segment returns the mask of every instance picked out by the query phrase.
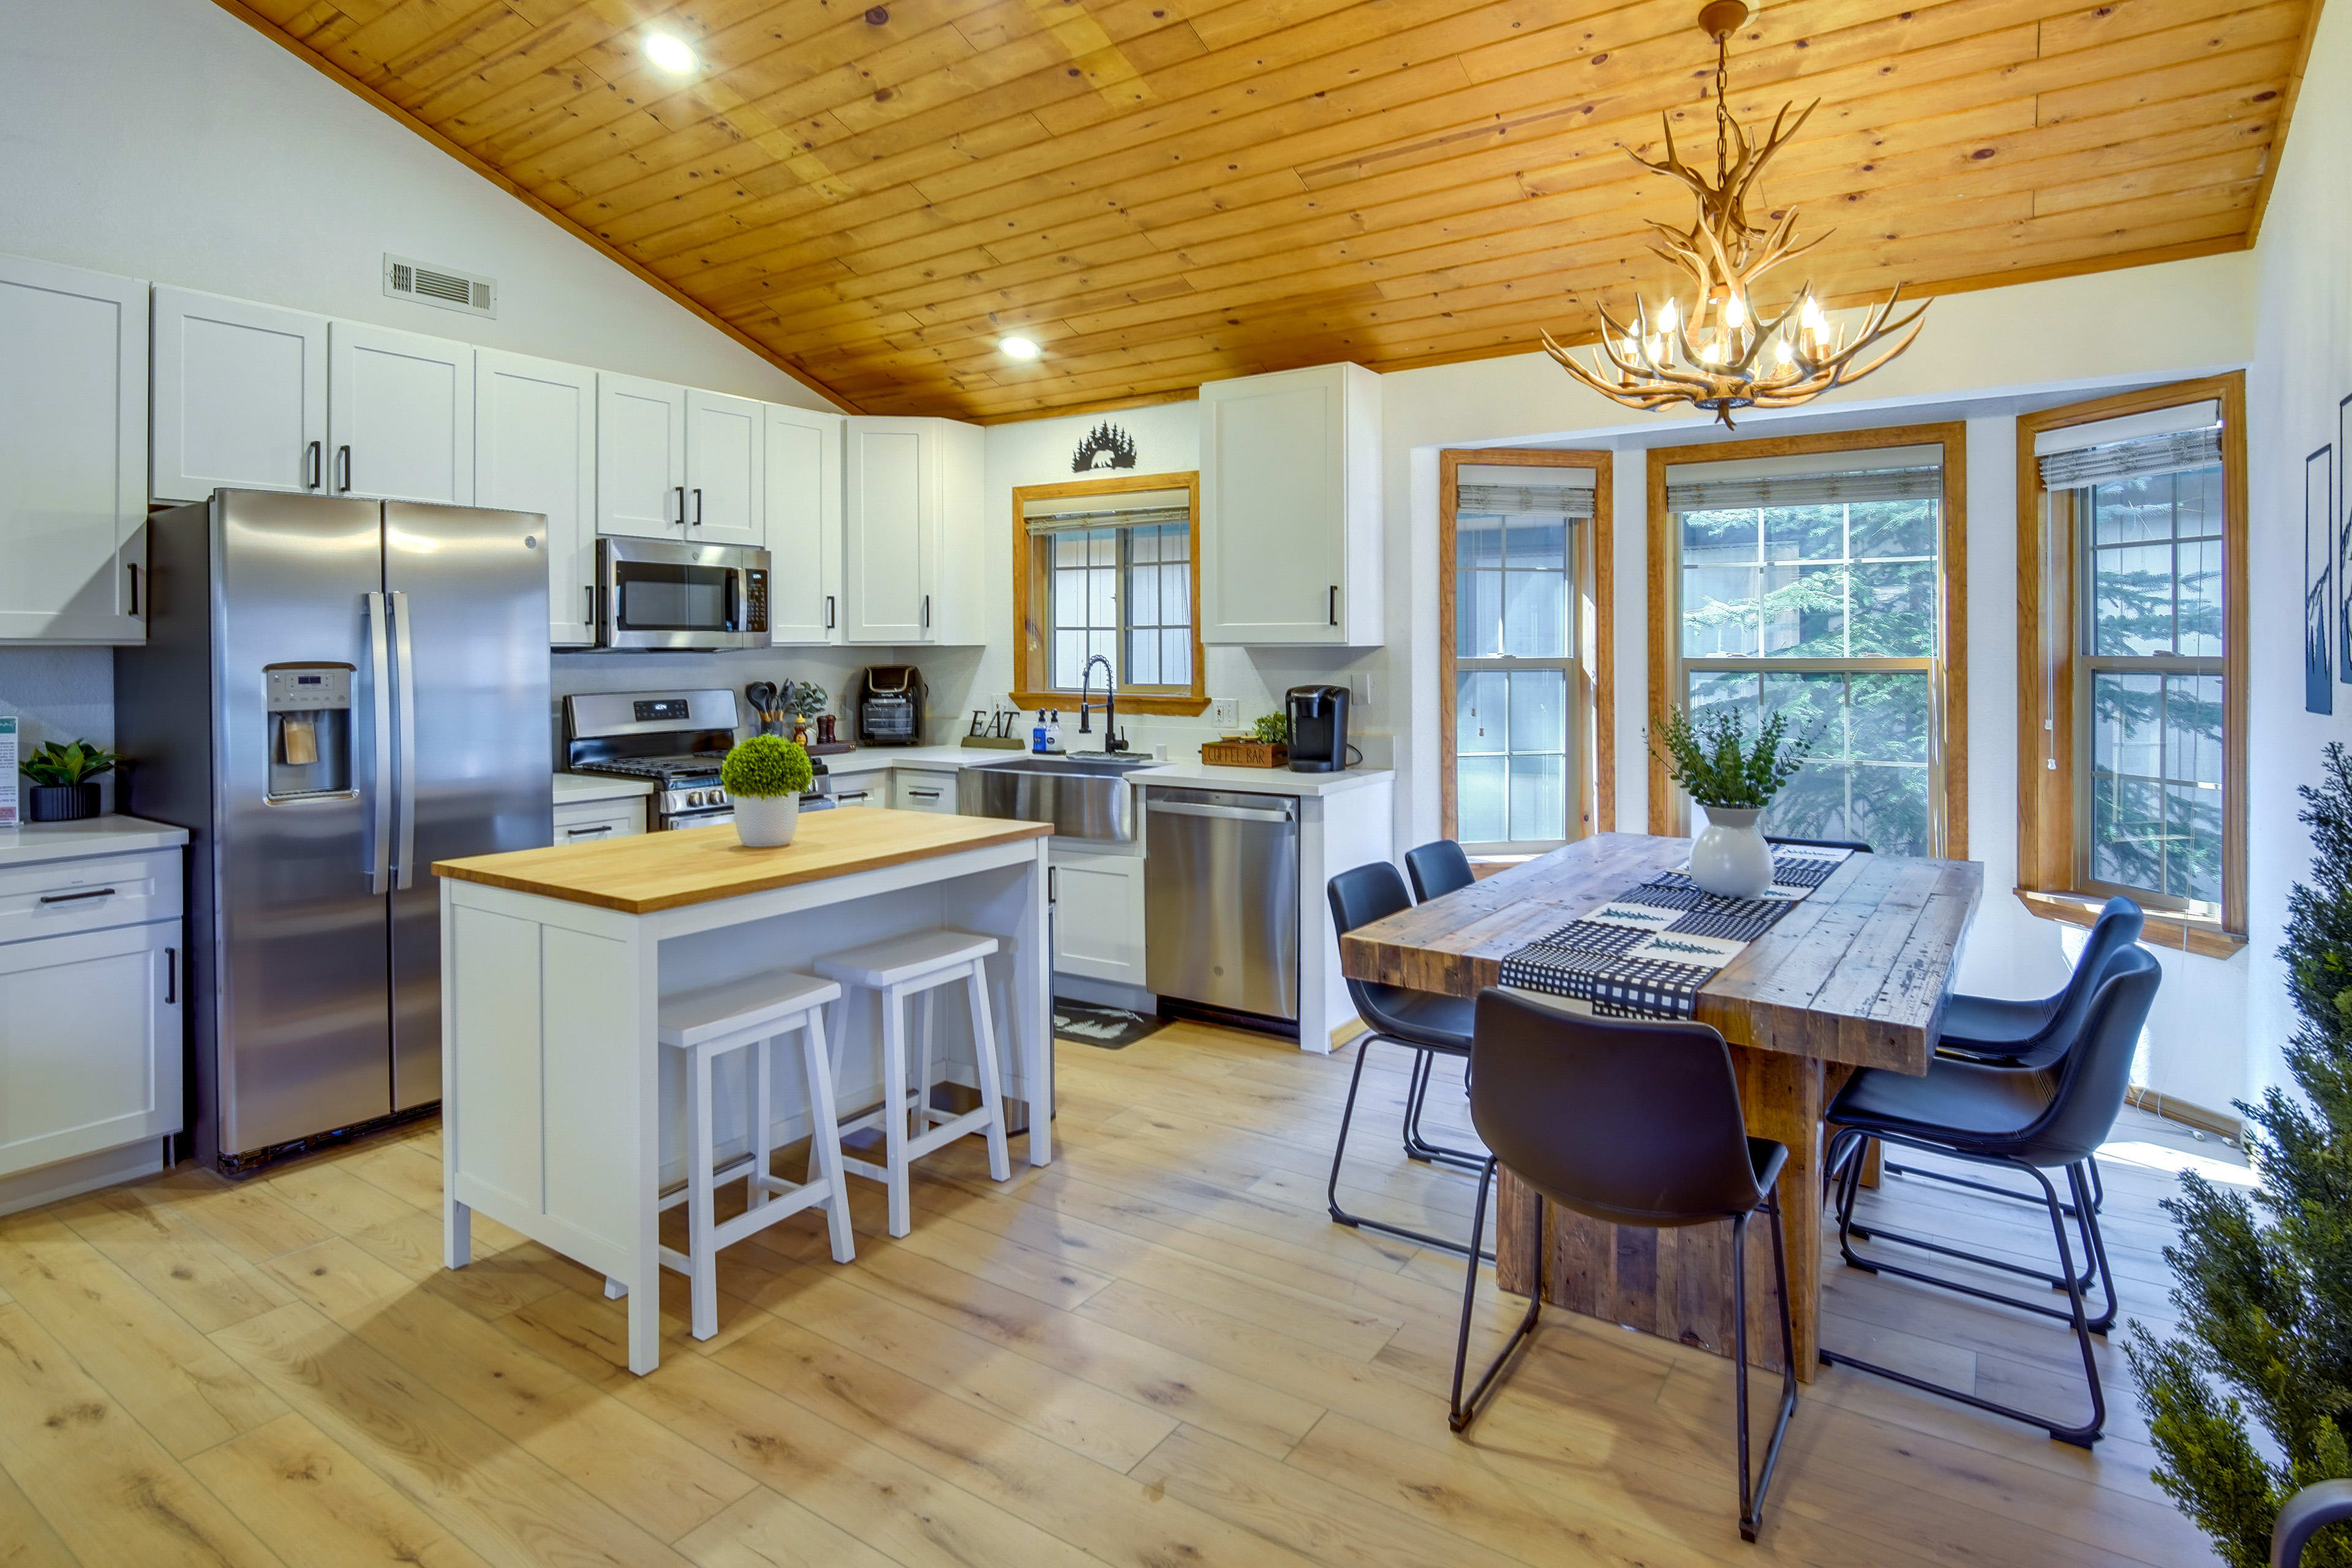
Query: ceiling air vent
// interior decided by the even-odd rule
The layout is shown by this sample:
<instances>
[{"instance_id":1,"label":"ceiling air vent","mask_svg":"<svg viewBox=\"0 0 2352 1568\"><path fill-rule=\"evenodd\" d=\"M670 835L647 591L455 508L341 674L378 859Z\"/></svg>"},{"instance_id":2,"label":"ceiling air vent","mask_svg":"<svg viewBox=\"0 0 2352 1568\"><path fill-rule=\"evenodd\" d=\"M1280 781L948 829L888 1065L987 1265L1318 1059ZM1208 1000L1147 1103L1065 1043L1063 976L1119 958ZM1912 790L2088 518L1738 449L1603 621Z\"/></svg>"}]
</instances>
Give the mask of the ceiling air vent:
<instances>
[{"instance_id":1,"label":"ceiling air vent","mask_svg":"<svg viewBox=\"0 0 2352 1568\"><path fill-rule=\"evenodd\" d=\"M383 259L383 289L385 295L438 308L458 310L488 318L496 317L496 283L494 279L467 274L386 254Z\"/></svg>"}]
</instances>

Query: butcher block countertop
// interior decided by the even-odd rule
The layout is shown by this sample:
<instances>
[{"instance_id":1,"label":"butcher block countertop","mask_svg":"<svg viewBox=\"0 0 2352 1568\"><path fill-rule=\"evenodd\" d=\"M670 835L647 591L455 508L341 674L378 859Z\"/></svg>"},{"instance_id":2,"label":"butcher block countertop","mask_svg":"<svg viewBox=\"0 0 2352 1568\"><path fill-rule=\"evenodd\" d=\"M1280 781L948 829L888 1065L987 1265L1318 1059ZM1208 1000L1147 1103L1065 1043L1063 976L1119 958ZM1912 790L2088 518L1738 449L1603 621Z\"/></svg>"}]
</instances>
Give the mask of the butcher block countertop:
<instances>
[{"instance_id":1,"label":"butcher block countertop","mask_svg":"<svg viewBox=\"0 0 2352 1568\"><path fill-rule=\"evenodd\" d=\"M439 861L431 868L438 876L638 915L810 882L1051 835L1050 825L877 808L803 812L792 845L775 848L745 848L732 825L615 837L578 844Z\"/></svg>"}]
</instances>

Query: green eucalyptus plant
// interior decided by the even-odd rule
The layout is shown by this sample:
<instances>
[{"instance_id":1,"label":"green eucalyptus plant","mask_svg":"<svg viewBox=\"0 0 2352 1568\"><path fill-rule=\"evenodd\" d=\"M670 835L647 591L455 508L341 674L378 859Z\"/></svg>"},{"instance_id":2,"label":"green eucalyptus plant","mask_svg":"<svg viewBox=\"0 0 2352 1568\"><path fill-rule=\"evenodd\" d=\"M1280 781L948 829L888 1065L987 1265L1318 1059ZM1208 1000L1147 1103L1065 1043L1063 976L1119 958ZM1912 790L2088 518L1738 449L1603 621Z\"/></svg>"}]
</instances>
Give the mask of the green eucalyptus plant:
<instances>
[{"instance_id":1,"label":"green eucalyptus plant","mask_svg":"<svg viewBox=\"0 0 2352 1568\"><path fill-rule=\"evenodd\" d=\"M1275 713L1262 716L1254 721L1251 736L1256 742L1274 745L1286 745L1290 738L1287 714Z\"/></svg>"},{"instance_id":2,"label":"green eucalyptus plant","mask_svg":"<svg viewBox=\"0 0 2352 1568\"><path fill-rule=\"evenodd\" d=\"M99 749L79 739L68 745L52 742L32 752L19 763L20 770L38 786L73 785L89 782L115 768L121 759L115 754Z\"/></svg>"},{"instance_id":3,"label":"green eucalyptus plant","mask_svg":"<svg viewBox=\"0 0 2352 1568\"><path fill-rule=\"evenodd\" d=\"M1668 708L1654 720L1653 749L1666 766L1669 775L1703 806L1730 809L1763 809L1798 771L1811 748L1810 739L1788 739L1786 715L1776 712L1763 721L1751 746L1745 742L1743 719L1737 710L1722 707L1695 721L1680 708Z\"/></svg>"},{"instance_id":4,"label":"green eucalyptus plant","mask_svg":"<svg viewBox=\"0 0 2352 1568\"><path fill-rule=\"evenodd\" d=\"M779 736L756 736L740 742L729 752L720 767L720 784L730 795L753 798L796 795L805 793L814 778L814 768L806 750L799 743Z\"/></svg>"},{"instance_id":5,"label":"green eucalyptus plant","mask_svg":"<svg viewBox=\"0 0 2352 1568\"><path fill-rule=\"evenodd\" d=\"M813 682L804 681L788 685L786 699L793 712L801 720L811 720L825 711L830 698L825 689Z\"/></svg>"}]
</instances>

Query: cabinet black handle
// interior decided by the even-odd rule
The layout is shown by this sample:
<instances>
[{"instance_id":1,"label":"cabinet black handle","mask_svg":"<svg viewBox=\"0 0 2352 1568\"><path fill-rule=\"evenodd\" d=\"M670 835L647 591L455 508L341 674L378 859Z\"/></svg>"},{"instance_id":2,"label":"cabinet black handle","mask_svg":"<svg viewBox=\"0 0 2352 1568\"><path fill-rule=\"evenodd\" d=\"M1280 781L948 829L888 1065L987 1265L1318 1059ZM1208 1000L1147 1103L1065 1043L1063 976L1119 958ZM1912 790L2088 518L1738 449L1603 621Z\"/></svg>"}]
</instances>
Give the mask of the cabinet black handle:
<instances>
[{"instance_id":1,"label":"cabinet black handle","mask_svg":"<svg viewBox=\"0 0 2352 1568\"><path fill-rule=\"evenodd\" d=\"M698 486L693 491L695 512L694 526L702 526L704 521L703 502L703 490Z\"/></svg>"},{"instance_id":2,"label":"cabinet black handle","mask_svg":"<svg viewBox=\"0 0 2352 1568\"><path fill-rule=\"evenodd\" d=\"M677 524L682 527L686 526L686 497L685 486L676 487L677 511Z\"/></svg>"},{"instance_id":3,"label":"cabinet black handle","mask_svg":"<svg viewBox=\"0 0 2352 1568\"><path fill-rule=\"evenodd\" d=\"M307 444L305 462L307 478L305 483L306 489L316 489L321 487L322 480L322 441L313 440Z\"/></svg>"},{"instance_id":4,"label":"cabinet black handle","mask_svg":"<svg viewBox=\"0 0 2352 1568\"><path fill-rule=\"evenodd\" d=\"M586 836L606 836L614 830L611 824L600 824L592 826L575 826L567 828L567 837L575 837Z\"/></svg>"},{"instance_id":5,"label":"cabinet black handle","mask_svg":"<svg viewBox=\"0 0 2352 1568\"><path fill-rule=\"evenodd\" d=\"M140 615L140 567L135 563L127 563L130 582L129 607L128 614L134 618Z\"/></svg>"},{"instance_id":6,"label":"cabinet black handle","mask_svg":"<svg viewBox=\"0 0 2352 1568\"><path fill-rule=\"evenodd\" d=\"M348 445L339 446L337 462L341 479L337 487L339 491L348 493L352 488L352 447Z\"/></svg>"},{"instance_id":7,"label":"cabinet black handle","mask_svg":"<svg viewBox=\"0 0 2352 1568\"><path fill-rule=\"evenodd\" d=\"M118 892L112 886L100 889L64 894L40 896L37 901L45 904L67 902L110 896Z\"/></svg>"},{"instance_id":8,"label":"cabinet black handle","mask_svg":"<svg viewBox=\"0 0 2352 1568\"><path fill-rule=\"evenodd\" d=\"M1339 625L1338 615L1338 600L1339 587L1335 584L1330 587L1328 595L1328 624L1335 627Z\"/></svg>"},{"instance_id":9,"label":"cabinet black handle","mask_svg":"<svg viewBox=\"0 0 2352 1568\"><path fill-rule=\"evenodd\" d=\"M588 624L593 627L596 620L595 587L593 584L583 586L586 596L586 613Z\"/></svg>"},{"instance_id":10,"label":"cabinet black handle","mask_svg":"<svg viewBox=\"0 0 2352 1568\"><path fill-rule=\"evenodd\" d=\"M931 596L926 594L923 600L922 627L928 630L931 625Z\"/></svg>"},{"instance_id":11,"label":"cabinet black handle","mask_svg":"<svg viewBox=\"0 0 2352 1568\"><path fill-rule=\"evenodd\" d=\"M163 999L166 1005L176 1005L176 950L166 946L164 952L167 963L167 978L166 994Z\"/></svg>"},{"instance_id":12,"label":"cabinet black handle","mask_svg":"<svg viewBox=\"0 0 2352 1568\"><path fill-rule=\"evenodd\" d=\"M824 627L828 630L835 629L835 595L825 595L826 609Z\"/></svg>"},{"instance_id":13,"label":"cabinet black handle","mask_svg":"<svg viewBox=\"0 0 2352 1568\"><path fill-rule=\"evenodd\" d=\"M1058 894L1057 867L1049 866L1047 877L1047 900L1050 905L1057 901Z\"/></svg>"}]
</instances>

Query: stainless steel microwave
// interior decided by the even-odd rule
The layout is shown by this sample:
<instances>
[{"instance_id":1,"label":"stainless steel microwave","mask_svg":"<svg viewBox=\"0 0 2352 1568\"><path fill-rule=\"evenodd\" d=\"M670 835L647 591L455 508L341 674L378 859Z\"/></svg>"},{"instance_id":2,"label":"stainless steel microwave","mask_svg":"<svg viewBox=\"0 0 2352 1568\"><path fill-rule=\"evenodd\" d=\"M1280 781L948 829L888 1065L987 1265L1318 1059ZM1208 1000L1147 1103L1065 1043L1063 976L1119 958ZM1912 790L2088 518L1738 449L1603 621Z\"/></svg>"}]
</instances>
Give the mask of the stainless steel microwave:
<instances>
[{"instance_id":1,"label":"stainless steel microwave","mask_svg":"<svg viewBox=\"0 0 2352 1568\"><path fill-rule=\"evenodd\" d=\"M767 550L738 546L702 545L604 536L597 541L597 645L618 650L704 651L770 647L771 554Z\"/></svg>"}]
</instances>

